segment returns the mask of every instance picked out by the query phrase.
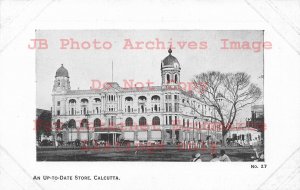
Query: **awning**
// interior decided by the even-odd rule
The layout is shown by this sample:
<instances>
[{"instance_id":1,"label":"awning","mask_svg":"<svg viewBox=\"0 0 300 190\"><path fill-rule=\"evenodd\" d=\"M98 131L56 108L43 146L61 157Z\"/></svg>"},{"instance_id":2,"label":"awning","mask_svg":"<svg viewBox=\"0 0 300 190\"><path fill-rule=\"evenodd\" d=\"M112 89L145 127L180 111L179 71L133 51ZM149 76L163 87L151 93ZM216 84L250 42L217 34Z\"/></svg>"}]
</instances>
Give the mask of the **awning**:
<instances>
[{"instance_id":1,"label":"awning","mask_svg":"<svg viewBox=\"0 0 300 190\"><path fill-rule=\"evenodd\" d=\"M121 130L120 128L112 127L99 127L101 128L96 128L94 129L94 133L103 134L112 134L114 133L121 134Z\"/></svg>"},{"instance_id":2,"label":"awning","mask_svg":"<svg viewBox=\"0 0 300 190\"><path fill-rule=\"evenodd\" d=\"M134 132L124 132L124 139L127 140L134 140Z\"/></svg>"},{"instance_id":3,"label":"awning","mask_svg":"<svg viewBox=\"0 0 300 190\"><path fill-rule=\"evenodd\" d=\"M139 131L138 134L138 140L147 140L147 131Z\"/></svg>"},{"instance_id":4,"label":"awning","mask_svg":"<svg viewBox=\"0 0 300 190\"><path fill-rule=\"evenodd\" d=\"M151 140L161 140L162 139L161 136L161 131L151 131Z\"/></svg>"}]
</instances>

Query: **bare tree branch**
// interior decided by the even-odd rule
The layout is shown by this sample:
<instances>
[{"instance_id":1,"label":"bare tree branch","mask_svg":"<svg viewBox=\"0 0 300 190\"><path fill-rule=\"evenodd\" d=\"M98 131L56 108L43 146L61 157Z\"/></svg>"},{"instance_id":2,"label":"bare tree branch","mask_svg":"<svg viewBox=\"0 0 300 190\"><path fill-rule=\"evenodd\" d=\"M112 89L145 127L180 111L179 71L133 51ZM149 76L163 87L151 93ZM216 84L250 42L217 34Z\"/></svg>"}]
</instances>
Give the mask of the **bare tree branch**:
<instances>
[{"instance_id":1,"label":"bare tree branch","mask_svg":"<svg viewBox=\"0 0 300 190\"><path fill-rule=\"evenodd\" d=\"M234 73L223 73L212 71L211 72L203 73L195 76L192 81L194 86L194 90L198 92L202 92L198 98L199 102L211 108L216 111L216 115L204 114L199 110L191 105L187 104L182 104L186 107L191 107L200 117L212 119L217 121L221 123L222 127L222 133L223 137L227 134L234 122L236 118L238 112L242 110L245 106L250 105L256 102L261 96L261 92L260 88L250 82L250 76L247 74L242 72ZM199 84L203 84L204 82L207 86L204 88Z\"/></svg>"}]
</instances>

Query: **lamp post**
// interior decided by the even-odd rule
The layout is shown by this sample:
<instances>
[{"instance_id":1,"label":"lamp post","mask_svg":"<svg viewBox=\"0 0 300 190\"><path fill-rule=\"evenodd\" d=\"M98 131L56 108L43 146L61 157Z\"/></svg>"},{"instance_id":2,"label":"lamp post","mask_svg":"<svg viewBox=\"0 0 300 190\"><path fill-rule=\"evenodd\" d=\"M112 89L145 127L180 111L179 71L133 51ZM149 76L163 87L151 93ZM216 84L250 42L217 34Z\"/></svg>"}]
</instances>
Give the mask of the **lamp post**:
<instances>
[{"instance_id":1,"label":"lamp post","mask_svg":"<svg viewBox=\"0 0 300 190\"><path fill-rule=\"evenodd\" d=\"M87 129L87 133L88 145L89 147L89 123L88 118L90 115L89 116L88 111L85 115L87 119L87 127L86 125Z\"/></svg>"},{"instance_id":2,"label":"lamp post","mask_svg":"<svg viewBox=\"0 0 300 190\"><path fill-rule=\"evenodd\" d=\"M198 118L196 117L197 116L193 117L193 142L195 142L194 128L194 120Z\"/></svg>"},{"instance_id":3,"label":"lamp post","mask_svg":"<svg viewBox=\"0 0 300 190\"><path fill-rule=\"evenodd\" d=\"M208 145L210 141L210 136L211 138L210 133L210 129L212 122L212 117L208 127Z\"/></svg>"},{"instance_id":4,"label":"lamp post","mask_svg":"<svg viewBox=\"0 0 300 190\"><path fill-rule=\"evenodd\" d=\"M73 146L74 145L73 142L73 127L76 127L73 125L73 121L71 124L70 121L72 120L69 120L68 123L68 125L71 131L71 145ZM76 125L76 124L75 123L75 125Z\"/></svg>"},{"instance_id":5,"label":"lamp post","mask_svg":"<svg viewBox=\"0 0 300 190\"><path fill-rule=\"evenodd\" d=\"M193 119L193 144L195 141L194 128L194 120L198 117L194 116ZM193 106L194 108L193 113L195 116L195 101L193 101Z\"/></svg>"}]
</instances>

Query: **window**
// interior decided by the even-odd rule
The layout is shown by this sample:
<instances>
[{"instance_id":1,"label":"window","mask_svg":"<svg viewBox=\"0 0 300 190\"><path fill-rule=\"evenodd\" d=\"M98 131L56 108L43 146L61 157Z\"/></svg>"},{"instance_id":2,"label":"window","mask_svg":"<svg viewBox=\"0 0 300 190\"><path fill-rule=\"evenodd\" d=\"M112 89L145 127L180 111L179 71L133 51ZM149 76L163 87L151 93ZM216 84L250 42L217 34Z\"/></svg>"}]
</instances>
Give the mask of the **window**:
<instances>
[{"instance_id":1,"label":"window","mask_svg":"<svg viewBox=\"0 0 300 190\"><path fill-rule=\"evenodd\" d=\"M87 128L88 126L88 120L87 119L83 119L80 124L80 127L84 128L82 127Z\"/></svg>"},{"instance_id":2,"label":"window","mask_svg":"<svg viewBox=\"0 0 300 190\"><path fill-rule=\"evenodd\" d=\"M169 112L172 112L172 105L173 104L169 103Z\"/></svg>"},{"instance_id":3,"label":"window","mask_svg":"<svg viewBox=\"0 0 300 190\"><path fill-rule=\"evenodd\" d=\"M185 127L185 119L183 119L183 127Z\"/></svg>"},{"instance_id":4,"label":"window","mask_svg":"<svg viewBox=\"0 0 300 190\"><path fill-rule=\"evenodd\" d=\"M169 125L172 125L173 121L172 123L172 116L169 116Z\"/></svg>"},{"instance_id":5,"label":"window","mask_svg":"<svg viewBox=\"0 0 300 190\"><path fill-rule=\"evenodd\" d=\"M74 119L71 119L68 123L68 127L71 128L76 128L76 123Z\"/></svg>"},{"instance_id":6,"label":"window","mask_svg":"<svg viewBox=\"0 0 300 190\"><path fill-rule=\"evenodd\" d=\"M175 112L179 112L179 103L176 103L174 104L175 108Z\"/></svg>"},{"instance_id":7,"label":"window","mask_svg":"<svg viewBox=\"0 0 300 190\"><path fill-rule=\"evenodd\" d=\"M125 123L126 126L133 126L133 119L129 117L130 118L126 118Z\"/></svg>"},{"instance_id":8,"label":"window","mask_svg":"<svg viewBox=\"0 0 300 190\"><path fill-rule=\"evenodd\" d=\"M187 119L187 127L189 127L189 119Z\"/></svg>"},{"instance_id":9,"label":"window","mask_svg":"<svg viewBox=\"0 0 300 190\"><path fill-rule=\"evenodd\" d=\"M57 110L57 115L60 115L60 110Z\"/></svg>"},{"instance_id":10,"label":"window","mask_svg":"<svg viewBox=\"0 0 300 190\"><path fill-rule=\"evenodd\" d=\"M177 116L175 116L175 125L177 125Z\"/></svg>"},{"instance_id":11,"label":"window","mask_svg":"<svg viewBox=\"0 0 300 190\"><path fill-rule=\"evenodd\" d=\"M165 99L167 100L171 100L172 99L172 95L165 95Z\"/></svg>"},{"instance_id":12,"label":"window","mask_svg":"<svg viewBox=\"0 0 300 190\"><path fill-rule=\"evenodd\" d=\"M153 117L152 121L152 125L160 125L160 118L158 116L154 116L156 117Z\"/></svg>"},{"instance_id":13,"label":"window","mask_svg":"<svg viewBox=\"0 0 300 190\"><path fill-rule=\"evenodd\" d=\"M151 100L154 101L159 101L160 99L161 98L157 95L155 95L151 97Z\"/></svg>"},{"instance_id":14,"label":"window","mask_svg":"<svg viewBox=\"0 0 300 190\"><path fill-rule=\"evenodd\" d=\"M111 116L112 121L112 125L115 126L116 124L116 116Z\"/></svg>"},{"instance_id":15,"label":"window","mask_svg":"<svg viewBox=\"0 0 300 190\"><path fill-rule=\"evenodd\" d=\"M60 106L60 101L57 101L57 106Z\"/></svg>"},{"instance_id":16,"label":"window","mask_svg":"<svg viewBox=\"0 0 300 190\"><path fill-rule=\"evenodd\" d=\"M88 99L84 99L86 98L82 99L81 100L82 105L83 104L87 104L88 103Z\"/></svg>"},{"instance_id":17,"label":"window","mask_svg":"<svg viewBox=\"0 0 300 190\"><path fill-rule=\"evenodd\" d=\"M130 106L127 107L127 112L128 112L132 111L130 110Z\"/></svg>"},{"instance_id":18,"label":"window","mask_svg":"<svg viewBox=\"0 0 300 190\"><path fill-rule=\"evenodd\" d=\"M126 96L125 101L129 101L132 102L133 100L133 98L131 97L127 97Z\"/></svg>"},{"instance_id":19,"label":"window","mask_svg":"<svg viewBox=\"0 0 300 190\"><path fill-rule=\"evenodd\" d=\"M139 120L139 125L141 126L145 126L147 124L146 119L145 117L141 117Z\"/></svg>"},{"instance_id":20,"label":"window","mask_svg":"<svg viewBox=\"0 0 300 190\"><path fill-rule=\"evenodd\" d=\"M145 112L144 105L141 105L141 112L144 113Z\"/></svg>"},{"instance_id":21,"label":"window","mask_svg":"<svg viewBox=\"0 0 300 190\"><path fill-rule=\"evenodd\" d=\"M100 98L95 98L94 101L96 103L100 103L101 102Z\"/></svg>"},{"instance_id":22,"label":"window","mask_svg":"<svg viewBox=\"0 0 300 190\"><path fill-rule=\"evenodd\" d=\"M144 96L141 96L137 98L139 99L137 100L142 101L146 101L148 99Z\"/></svg>"},{"instance_id":23,"label":"window","mask_svg":"<svg viewBox=\"0 0 300 190\"><path fill-rule=\"evenodd\" d=\"M178 78L176 73L175 75L175 82L177 85L178 82Z\"/></svg>"},{"instance_id":24,"label":"window","mask_svg":"<svg viewBox=\"0 0 300 190\"><path fill-rule=\"evenodd\" d=\"M167 83L170 83L170 75L168 74L166 75L167 81Z\"/></svg>"},{"instance_id":25,"label":"window","mask_svg":"<svg viewBox=\"0 0 300 190\"><path fill-rule=\"evenodd\" d=\"M100 127L101 125L101 120L98 118L97 117L94 121L94 127Z\"/></svg>"}]
</instances>

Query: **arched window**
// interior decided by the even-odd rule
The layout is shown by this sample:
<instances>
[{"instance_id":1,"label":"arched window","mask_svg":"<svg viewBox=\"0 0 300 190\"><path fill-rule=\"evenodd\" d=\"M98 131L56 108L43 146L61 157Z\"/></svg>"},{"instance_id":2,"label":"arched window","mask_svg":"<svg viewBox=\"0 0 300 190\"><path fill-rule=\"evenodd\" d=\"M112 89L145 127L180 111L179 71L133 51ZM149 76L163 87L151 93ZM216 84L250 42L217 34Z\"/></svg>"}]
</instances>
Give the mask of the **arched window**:
<instances>
[{"instance_id":1,"label":"arched window","mask_svg":"<svg viewBox=\"0 0 300 190\"><path fill-rule=\"evenodd\" d=\"M125 101L133 101L133 98L131 97L127 97L126 96Z\"/></svg>"},{"instance_id":2,"label":"arched window","mask_svg":"<svg viewBox=\"0 0 300 190\"><path fill-rule=\"evenodd\" d=\"M152 121L152 125L160 125L160 118L158 116L154 116L156 117L153 117Z\"/></svg>"},{"instance_id":3,"label":"arched window","mask_svg":"<svg viewBox=\"0 0 300 190\"><path fill-rule=\"evenodd\" d=\"M170 83L170 75L168 74L166 75L167 81L167 83Z\"/></svg>"},{"instance_id":4,"label":"arched window","mask_svg":"<svg viewBox=\"0 0 300 190\"><path fill-rule=\"evenodd\" d=\"M157 95L155 95L151 97L151 100L154 101L160 101L160 97Z\"/></svg>"},{"instance_id":5,"label":"arched window","mask_svg":"<svg viewBox=\"0 0 300 190\"><path fill-rule=\"evenodd\" d=\"M140 126L144 126L147 125L147 122L145 117L141 117L139 120L139 124Z\"/></svg>"},{"instance_id":6,"label":"arched window","mask_svg":"<svg viewBox=\"0 0 300 190\"><path fill-rule=\"evenodd\" d=\"M129 117L130 118L126 118L125 123L126 126L133 126L133 119Z\"/></svg>"},{"instance_id":7,"label":"arched window","mask_svg":"<svg viewBox=\"0 0 300 190\"><path fill-rule=\"evenodd\" d=\"M88 124L88 120L87 119L83 119L80 124L80 127L84 127L87 128Z\"/></svg>"},{"instance_id":8,"label":"arched window","mask_svg":"<svg viewBox=\"0 0 300 190\"><path fill-rule=\"evenodd\" d=\"M81 103L88 103L88 99L84 98L85 99L81 99Z\"/></svg>"},{"instance_id":9,"label":"arched window","mask_svg":"<svg viewBox=\"0 0 300 190\"><path fill-rule=\"evenodd\" d=\"M61 126L59 118L56 122L56 127L59 128L60 128L60 124Z\"/></svg>"},{"instance_id":10,"label":"arched window","mask_svg":"<svg viewBox=\"0 0 300 190\"><path fill-rule=\"evenodd\" d=\"M175 75L175 82L177 85L178 81L178 77L176 73Z\"/></svg>"},{"instance_id":11,"label":"arched window","mask_svg":"<svg viewBox=\"0 0 300 190\"><path fill-rule=\"evenodd\" d=\"M101 101L101 99L99 98L94 98L94 102L96 103L100 103Z\"/></svg>"},{"instance_id":12,"label":"arched window","mask_svg":"<svg viewBox=\"0 0 300 190\"><path fill-rule=\"evenodd\" d=\"M94 121L94 127L100 127L101 125L101 120L98 118L97 117Z\"/></svg>"},{"instance_id":13,"label":"arched window","mask_svg":"<svg viewBox=\"0 0 300 190\"><path fill-rule=\"evenodd\" d=\"M139 98L138 96L138 100L146 101L148 99L144 96L140 96Z\"/></svg>"},{"instance_id":14,"label":"arched window","mask_svg":"<svg viewBox=\"0 0 300 190\"><path fill-rule=\"evenodd\" d=\"M74 119L71 119L68 123L68 128L76 128L76 123Z\"/></svg>"},{"instance_id":15,"label":"arched window","mask_svg":"<svg viewBox=\"0 0 300 190\"><path fill-rule=\"evenodd\" d=\"M70 99L69 102L69 104L76 104L76 100L74 99Z\"/></svg>"}]
</instances>

